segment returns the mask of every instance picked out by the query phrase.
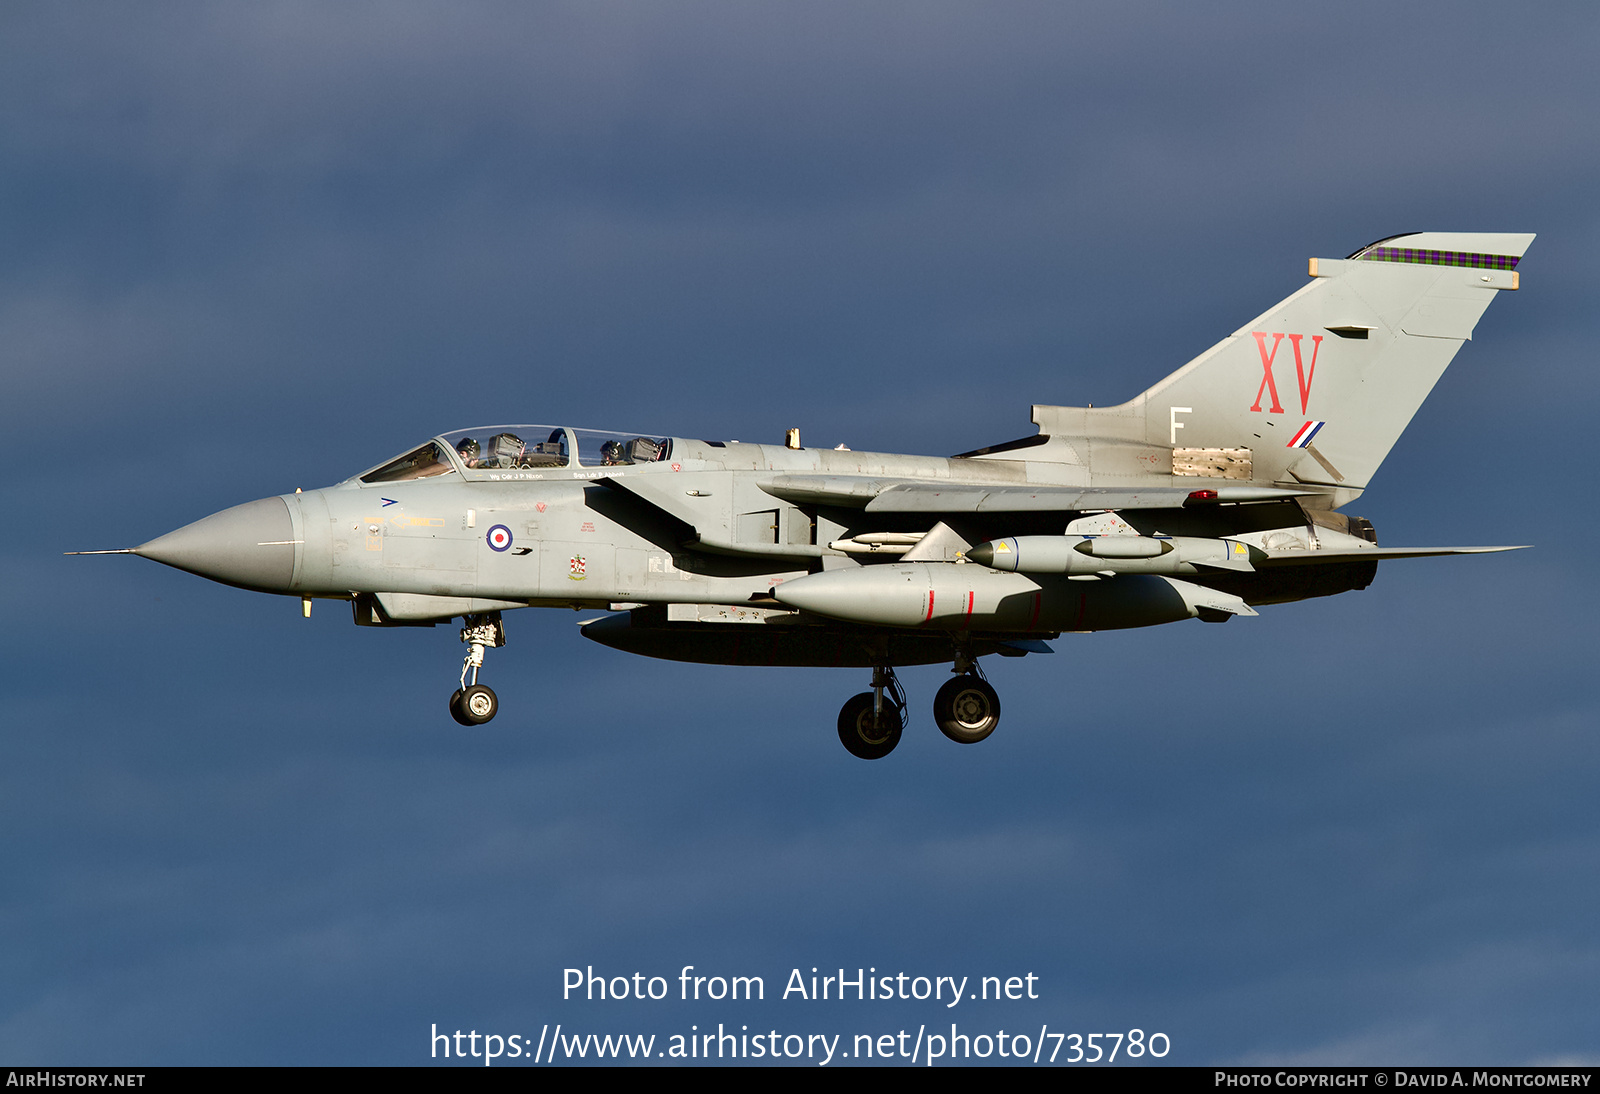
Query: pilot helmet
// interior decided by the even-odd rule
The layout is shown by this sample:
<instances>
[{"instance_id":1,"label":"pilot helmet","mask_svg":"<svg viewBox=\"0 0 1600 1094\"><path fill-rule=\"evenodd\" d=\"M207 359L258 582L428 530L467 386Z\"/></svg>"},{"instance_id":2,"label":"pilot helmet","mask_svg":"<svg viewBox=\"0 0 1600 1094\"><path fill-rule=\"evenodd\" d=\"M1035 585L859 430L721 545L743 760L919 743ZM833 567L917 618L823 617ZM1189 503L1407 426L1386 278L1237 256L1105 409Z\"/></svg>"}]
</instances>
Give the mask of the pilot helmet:
<instances>
[{"instance_id":1,"label":"pilot helmet","mask_svg":"<svg viewBox=\"0 0 1600 1094\"><path fill-rule=\"evenodd\" d=\"M468 461L477 459L480 455L480 445L474 438L468 437L461 440L456 446L456 450L463 459Z\"/></svg>"},{"instance_id":2,"label":"pilot helmet","mask_svg":"<svg viewBox=\"0 0 1600 1094\"><path fill-rule=\"evenodd\" d=\"M625 462L625 452L623 444L618 440L613 439L605 442L601 447L601 454L604 464L620 464Z\"/></svg>"}]
</instances>

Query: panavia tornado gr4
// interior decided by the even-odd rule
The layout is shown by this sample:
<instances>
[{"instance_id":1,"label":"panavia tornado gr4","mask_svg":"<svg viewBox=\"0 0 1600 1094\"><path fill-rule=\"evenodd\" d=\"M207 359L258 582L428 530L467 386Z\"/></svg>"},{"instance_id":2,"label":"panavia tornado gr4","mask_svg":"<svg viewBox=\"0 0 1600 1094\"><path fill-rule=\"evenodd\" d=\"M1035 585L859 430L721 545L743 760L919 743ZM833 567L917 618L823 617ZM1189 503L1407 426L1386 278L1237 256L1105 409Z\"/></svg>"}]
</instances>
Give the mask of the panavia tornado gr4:
<instances>
[{"instance_id":1,"label":"panavia tornado gr4","mask_svg":"<svg viewBox=\"0 0 1600 1094\"><path fill-rule=\"evenodd\" d=\"M314 599L346 600L361 627L433 626L460 618L467 651L448 710L463 725L489 722L500 704L479 677L487 650L505 645L504 613L529 606L609 610L581 624L584 636L622 651L681 661L760 666L850 666L871 670L871 688L847 700L837 720L840 740L858 758L884 757L900 740L906 700L893 671L900 666L950 662L953 672L932 703L938 727L955 742L977 743L995 730L1002 706L979 666L982 657L1046 653L1059 634L1255 616L1259 607L1366 588L1382 560L1509 549L1492 547L1380 548L1371 523L1340 510L1357 498L1499 290L1514 290L1531 234L1420 233L1383 239L1342 260L1311 259L1310 282L1142 394L1111 408L1033 406L1034 435L945 458L805 448L794 430L782 446L516 423L446 432L335 486L258 500L211 516L126 551L240 588Z\"/></svg>"}]
</instances>

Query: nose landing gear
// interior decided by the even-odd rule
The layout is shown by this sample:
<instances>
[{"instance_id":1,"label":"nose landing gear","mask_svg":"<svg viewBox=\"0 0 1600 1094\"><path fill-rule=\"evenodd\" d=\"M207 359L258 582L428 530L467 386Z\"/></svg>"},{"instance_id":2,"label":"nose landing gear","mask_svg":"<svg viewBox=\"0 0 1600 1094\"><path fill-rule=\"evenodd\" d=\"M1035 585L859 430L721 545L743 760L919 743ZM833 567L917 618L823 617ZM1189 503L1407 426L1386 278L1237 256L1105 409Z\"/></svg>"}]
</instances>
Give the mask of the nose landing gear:
<instances>
[{"instance_id":1,"label":"nose landing gear","mask_svg":"<svg viewBox=\"0 0 1600 1094\"><path fill-rule=\"evenodd\" d=\"M505 645L505 634L500 614L496 612L482 615L465 616L460 640L468 644L469 650L464 658L459 687L450 699L449 708L453 719L463 725L479 725L489 722L498 711L498 699L492 689L477 682L478 671L484 665L485 648L497 648Z\"/></svg>"}]
</instances>

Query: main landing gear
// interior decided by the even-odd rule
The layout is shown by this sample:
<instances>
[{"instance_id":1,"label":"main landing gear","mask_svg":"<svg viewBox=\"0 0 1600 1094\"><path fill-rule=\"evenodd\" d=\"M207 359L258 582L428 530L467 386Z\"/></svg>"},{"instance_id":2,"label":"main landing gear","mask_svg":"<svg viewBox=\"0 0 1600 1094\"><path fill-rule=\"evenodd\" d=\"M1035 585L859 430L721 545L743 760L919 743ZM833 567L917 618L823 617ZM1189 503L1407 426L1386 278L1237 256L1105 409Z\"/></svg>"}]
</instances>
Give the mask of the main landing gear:
<instances>
[{"instance_id":1,"label":"main landing gear","mask_svg":"<svg viewBox=\"0 0 1600 1094\"><path fill-rule=\"evenodd\" d=\"M460 640L469 645L469 651L463 662L459 687L451 697L449 707L452 717L461 725L481 725L493 719L498 710L498 699L493 690L477 682L478 671L483 665L486 648L497 648L505 645L505 635L500 613L465 616Z\"/></svg>"},{"instance_id":2,"label":"main landing gear","mask_svg":"<svg viewBox=\"0 0 1600 1094\"><path fill-rule=\"evenodd\" d=\"M1000 702L996 691L983 677L977 662L972 661L969 670L948 680L937 692L933 703L935 720L946 737L959 743L972 744L986 739L997 726L1000 715Z\"/></svg>"},{"instance_id":3,"label":"main landing gear","mask_svg":"<svg viewBox=\"0 0 1600 1094\"><path fill-rule=\"evenodd\" d=\"M876 666L873 670L873 690L856 695L845 703L838 718L839 740L852 755L866 760L884 757L900 742L907 701L891 667ZM997 727L1002 709L997 692L985 679L975 657L957 656L953 670L956 674L939 689L933 703L935 721L946 737L959 743L970 744L985 740Z\"/></svg>"},{"instance_id":4,"label":"main landing gear","mask_svg":"<svg viewBox=\"0 0 1600 1094\"><path fill-rule=\"evenodd\" d=\"M899 742L902 732L906 703L904 694L890 666L874 666L872 681L873 690L855 695L843 705L838 720L838 731L841 742L852 755L864 759L876 759L887 755Z\"/></svg>"}]
</instances>

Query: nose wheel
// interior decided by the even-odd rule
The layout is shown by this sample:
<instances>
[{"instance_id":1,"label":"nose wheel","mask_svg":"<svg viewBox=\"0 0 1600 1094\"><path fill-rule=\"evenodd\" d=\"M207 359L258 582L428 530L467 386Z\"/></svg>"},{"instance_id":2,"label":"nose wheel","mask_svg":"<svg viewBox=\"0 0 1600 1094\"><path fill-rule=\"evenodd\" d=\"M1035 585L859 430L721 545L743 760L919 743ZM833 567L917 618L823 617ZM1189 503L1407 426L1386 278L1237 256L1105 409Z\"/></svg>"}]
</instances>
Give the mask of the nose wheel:
<instances>
[{"instance_id":1,"label":"nose wheel","mask_svg":"<svg viewBox=\"0 0 1600 1094\"><path fill-rule=\"evenodd\" d=\"M486 685L475 684L465 689L458 689L452 696L450 702L450 713L458 723L469 726L487 723L494 717L498 710L498 699L493 690Z\"/></svg>"},{"instance_id":2,"label":"nose wheel","mask_svg":"<svg viewBox=\"0 0 1600 1094\"><path fill-rule=\"evenodd\" d=\"M486 649L505 646L504 630L500 615L496 612L483 615L472 615L465 617L460 639L470 647L463 661L459 687L450 698L449 709L454 720L463 725L482 725L492 720L498 711L498 698L491 688L477 682L478 672L483 665Z\"/></svg>"}]
</instances>

